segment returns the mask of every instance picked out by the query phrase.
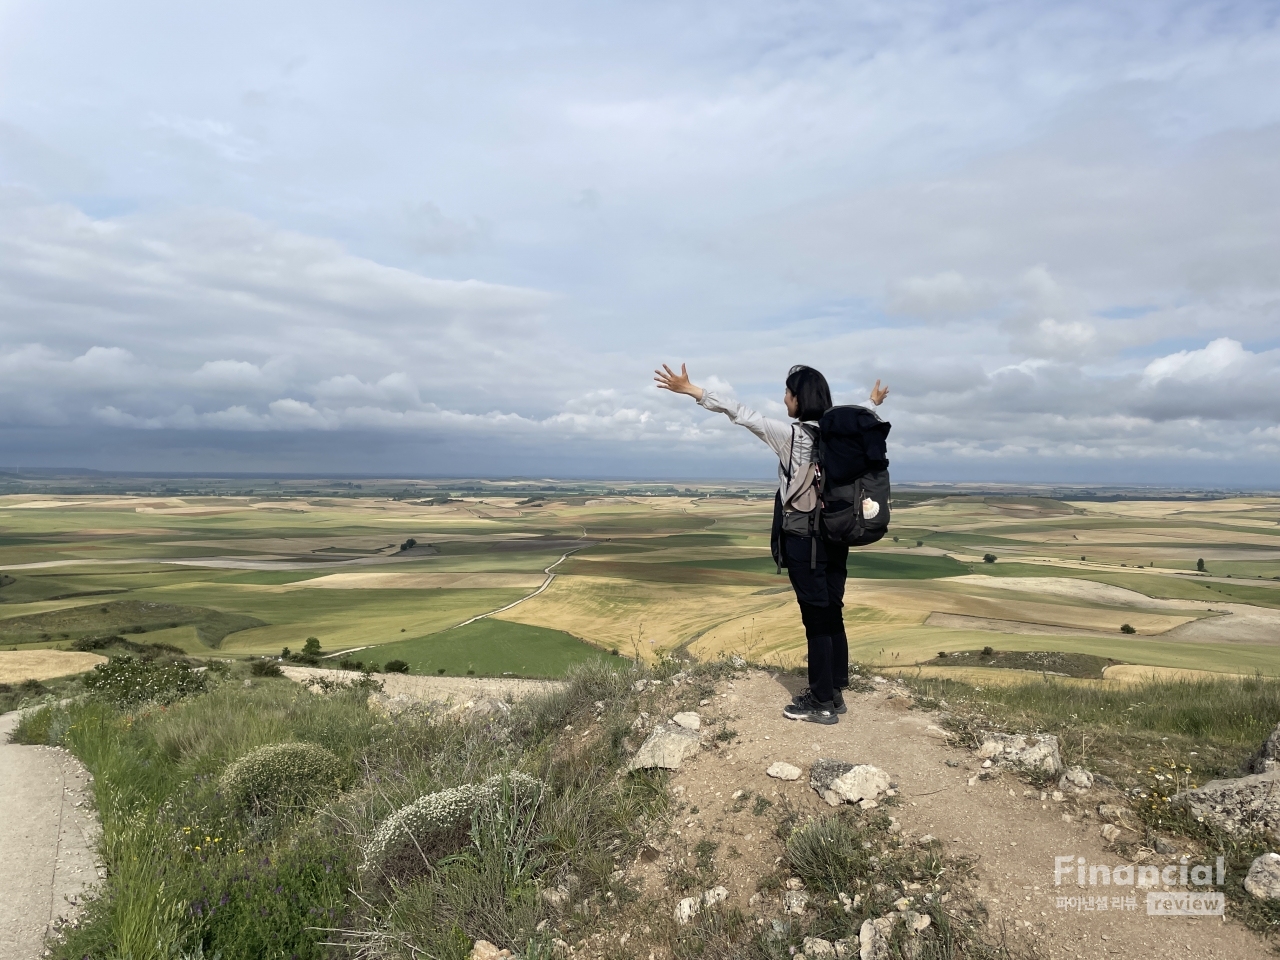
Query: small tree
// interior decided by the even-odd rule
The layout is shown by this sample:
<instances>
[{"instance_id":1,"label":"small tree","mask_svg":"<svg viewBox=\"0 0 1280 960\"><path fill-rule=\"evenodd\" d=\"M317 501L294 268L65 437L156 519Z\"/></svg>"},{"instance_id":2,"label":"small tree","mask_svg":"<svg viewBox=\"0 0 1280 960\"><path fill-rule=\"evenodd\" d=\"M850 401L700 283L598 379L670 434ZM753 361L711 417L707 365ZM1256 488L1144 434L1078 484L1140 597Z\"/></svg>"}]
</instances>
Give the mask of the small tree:
<instances>
[{"instance_id":1,"label":"small tree","mask_svg":"<svg viewBox=\"0 0 1280 960\"><path fill-rule=\"evenodd\" d=\"M915 545L918 547L922 547L923 545L923 541L921 540L917 540Z\"/></svg>"},{"instance_id":2,"label":"small tree","mask_svg":"<svg viewBox=\"0 0 1280 960\"><path fill-rule=\"evenodd\" d=\"M1197 571L1201 572L1205 572L1205 562L1203 558L1199 558L1201 559L1197 559L1196 566Z\"/></svg>"},{"instance_id":3,"label":"small tree","mask_svg":"<svg viewBox=\"0 0 1280 960\"><path fill-rule=\"evenodd\" d=\"M408 538L400 547L400 551L406 551L416 546L417 541L413 538Z\"/></svg>"},{"instance_id":4,"label":"small tree","mask_svg":"<svg viewBox=\"0 0 1280 960\"><path fill-rule=\"evenodd\" d=\"M1135 634L1136 632L1135 628L1129 624L1126 623L1121 625L1120 631L1124 634Z\"/></svg>"},{"instance_id":5,"label":"small tree","mask_svg":"<svg viewBox=\"0 0 1280 960\"><path fill-rule=\"evenodd\" d=\"M988 645L982 649L982 654L988 657L993 656L995 651L994 651L993 647Z\"/></svg>"},{"instance_id":6,"label":"small tree","mask_svg":"<svg viewBox=\"0 0 1280 960\"><path fill-rule=\"evenodd\" d=\"M996 555L991 553L986 553L983 557L983 563L994 564L997 559Z\"/></svg>"},{"instance_id":7,"label":"small tree","mask_svg":"<svg viewBox=\"0 0 1280 960\"><path fill-rule=\"evenodd\" d=\"M303 649L303 655L314 657L319 655L321 651L320 641L315 637L307 637Z\"/></svg>"}]
</instances>

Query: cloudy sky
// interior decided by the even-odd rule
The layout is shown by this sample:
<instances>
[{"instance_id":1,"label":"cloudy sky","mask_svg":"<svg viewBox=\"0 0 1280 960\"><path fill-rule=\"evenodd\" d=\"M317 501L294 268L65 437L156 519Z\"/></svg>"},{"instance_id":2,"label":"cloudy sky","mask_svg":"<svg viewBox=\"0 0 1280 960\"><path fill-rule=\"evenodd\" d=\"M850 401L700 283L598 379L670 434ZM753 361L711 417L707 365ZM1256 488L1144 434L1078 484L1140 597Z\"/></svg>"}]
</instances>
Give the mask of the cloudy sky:
<instances>
[{"instance_id":1,"label":"cloudy sky","mask_svg":"<svg viewBox=\"0 0 1280 960\"><path fill-rule=\"evenodd\" d=\"M0 465L182 471L285 471L433 475L768 477L772 468L762 443L650 383L655 363L687 361L693 377L781 417L781 382L790 364L807 361L826 372L840 401L857 402L878 377L890 384L894 474L899 480L1026 480L1280 486L1280 7L1271 2L734 2L174 3L0 0Z\"/></svg>"}]
</instances>

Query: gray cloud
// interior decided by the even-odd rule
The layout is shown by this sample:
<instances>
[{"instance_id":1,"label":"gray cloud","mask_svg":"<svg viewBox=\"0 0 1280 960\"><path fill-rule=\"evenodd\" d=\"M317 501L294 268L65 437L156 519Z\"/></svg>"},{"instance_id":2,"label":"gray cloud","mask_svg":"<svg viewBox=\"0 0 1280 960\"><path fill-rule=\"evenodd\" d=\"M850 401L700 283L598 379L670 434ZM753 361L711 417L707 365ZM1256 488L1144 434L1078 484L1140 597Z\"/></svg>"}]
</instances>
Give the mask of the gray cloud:
<instances>
[{"instance_id":1,"label":"gray cloud","mask_svg":"<svg viewBox=\"0 0 1280 960\"><path fill-rule=\"evenodd\" d=\"M628 473L768 474L768 457L755 439L648 383L655 362L679 359L778 416L781 376L797 360L826 369L841 400L858 401L878 376L890 382L896 465L934 475L1125 477L1141 462L1152 480L1210 476L1213 461L1271 476L1278 465L1280 258L1280 107L1264 94L1280 82L1280 31L1261 5L1204 4L1161 10L1099 4L650 5L642 9L559 3L534 10L505 3L444 9L397 6L394 18L368 18L340 9L226 5L217 16L171 9L163 18L33 6L0 43L0 446L47 462L160 465L166 449L188 466L234 462L329 471L389 456L403 469Z\"/></svg>"}]
</instances>

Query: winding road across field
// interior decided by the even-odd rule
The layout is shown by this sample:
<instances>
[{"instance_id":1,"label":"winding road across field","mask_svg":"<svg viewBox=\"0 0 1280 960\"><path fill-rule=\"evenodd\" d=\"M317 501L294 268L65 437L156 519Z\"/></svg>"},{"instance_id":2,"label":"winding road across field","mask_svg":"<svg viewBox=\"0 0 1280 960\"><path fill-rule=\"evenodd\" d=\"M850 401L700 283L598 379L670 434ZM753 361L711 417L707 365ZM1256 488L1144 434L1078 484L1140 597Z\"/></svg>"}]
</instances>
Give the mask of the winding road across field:
<instances>
[{"instance_id":1,"label":"winding road across field","mask_svg":"<svg viewBox=\"0 0 1280 960\"><path fill-rule=\"evenodd\" d=\"M556 577L552 570L574 553L593 545L588 543L572 549L563 554L559 559L544 569L546 578L540 586L529 594L513 602L495 610L481 614L447 629L456 629L509 610L539 595L549 587Z\"/></svg>"}]
</instances>

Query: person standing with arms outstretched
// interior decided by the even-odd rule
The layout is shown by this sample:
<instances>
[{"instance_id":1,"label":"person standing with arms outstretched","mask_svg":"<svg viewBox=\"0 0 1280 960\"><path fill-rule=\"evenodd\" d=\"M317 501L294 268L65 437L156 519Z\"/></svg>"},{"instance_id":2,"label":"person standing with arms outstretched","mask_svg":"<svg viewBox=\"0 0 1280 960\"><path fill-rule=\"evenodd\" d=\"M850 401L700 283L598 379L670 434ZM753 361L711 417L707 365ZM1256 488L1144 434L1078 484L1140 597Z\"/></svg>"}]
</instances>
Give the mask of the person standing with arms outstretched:
<instances>
[{"instance_id":1,"label":"person standing with arms outstretched","mask_svg":"<svg viewBox=\"0 0 1280 960\"><path fill-rule=\"evenodd\" d=\"M809 686L782 710L791 719L834 725L846 710L841 690L848 686L848 644L842 617L848 550L846 545L787 534L782 537L782 555L799 605L807 639ZM784 401L791 423L765 417L741 404L722 398L690 381L685 364L677 375L666 363L654 376L659 388L693 397L705 410L722 413L766 442L779 458L779 489L775 499L774 536L778 537L784 512L813 509L812 466L817 460L812 433L801 425L814 425L833 404L827 380L818 370L800 364L787 373ZM889 391L878 379L869 396L871 410L882 404Z\"/></svg>"}]
</instances>

